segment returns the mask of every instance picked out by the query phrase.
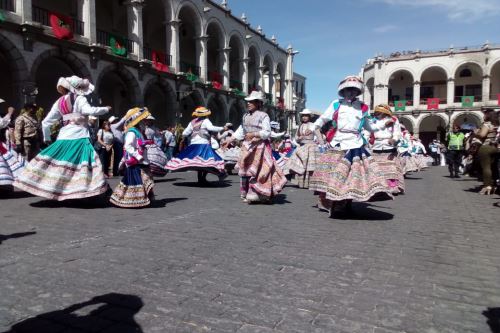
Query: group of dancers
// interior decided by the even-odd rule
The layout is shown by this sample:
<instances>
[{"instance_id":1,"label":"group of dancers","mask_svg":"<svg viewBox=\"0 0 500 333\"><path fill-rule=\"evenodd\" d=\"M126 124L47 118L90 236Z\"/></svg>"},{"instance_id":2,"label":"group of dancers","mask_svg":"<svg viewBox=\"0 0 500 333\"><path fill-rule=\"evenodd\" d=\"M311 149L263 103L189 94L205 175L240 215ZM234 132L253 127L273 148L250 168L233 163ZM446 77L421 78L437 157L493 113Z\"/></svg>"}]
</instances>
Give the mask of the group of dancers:
<instances>
[{"instance_id":1,"label":"group of dancers","mask_svg":"<svg viewBox=\"0 0 500 333\"><path fill-rule=\"evenodd\" d=\"M230 123L222 127L214 126L209 118L211 111L205 107L197 107L192 114L193 118L183 132L183 149L173 158L168 160L155 139L158 134L149 121L154 119L146 107L136 107L129 110L121 121L124 136L123 155L120 165L123 177L108 199L113 205L126 208L146 207L154 200L153 187L153 175L162 176L169 172L197 171L200 185L207 185L207 174L215 174L221 182L234 167L240 178L240 197L244 203L271 203L290 178L301 188L308 188L318 195L318 208L328 212L332 217L337 211L349 210L353 201L370 201L390 199L405 192L404 175L427 166L427 161L414 149L420 145L397 120L388 105L377 105L372 116L368 107L359 98L364 88L362 80L355 76L348 76L338 86L340 99L333 101L325 112L313 122L313 113L307 109L301 112L301 124L293 140L276 131L276 123L271 122L267 113L262 110L266 95L259 91L253 91L246 97L247 111L243 116L242 123L234 132ZM1 145L0 185L11 185L26 192L53 200L81 199L105 195L109 188L98 156L90 142L87 121L87 116L103 116L112 108L90 106L85 96L93 91L94 87L88 80L74 76L67 78L59 78L56 90L61 94L42 123L44 142L51 143L50 129L56 123L63 122L56 141L43 150L27 164L18 156ZM275 140L281 140L281 150L277 152ZM0 126L4 126L11 114L0 121Z\"/></svg>"}]
</instances>

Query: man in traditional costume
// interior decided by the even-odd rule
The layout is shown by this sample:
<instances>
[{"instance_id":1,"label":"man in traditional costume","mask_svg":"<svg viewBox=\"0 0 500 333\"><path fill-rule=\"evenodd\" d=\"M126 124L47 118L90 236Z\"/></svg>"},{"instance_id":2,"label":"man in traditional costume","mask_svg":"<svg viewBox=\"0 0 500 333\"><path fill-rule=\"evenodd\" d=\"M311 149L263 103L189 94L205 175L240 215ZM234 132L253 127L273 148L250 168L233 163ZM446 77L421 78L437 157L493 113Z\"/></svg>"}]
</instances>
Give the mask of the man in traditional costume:
<instances>
[{"instance_id":1,"label":"man in traditional costume","mask_svg":"<svg viewBox=\"0 0 500 333\"><path fill-rule=\"evenodd\" d=\"M113 192L110 201L113 205L124 208L137 208L149 206L154 198L153 189L154 184L149 166L149 162L145 153L146 145L150 143L145 138L143 134L145 127L142 121L147 118L150 114L147 108L141 108L137 107L128 111L125 117L125 124L124 151L121 168L125 168L124 175L120 182Z\"/></svg>"},{"instance_id":2,"label":"man in traditional costume","mask_svg":"<svg viewBox=\"0 0 500 333\"><path fill-rule=\"evenodd\" d=\"M362 93L364 86L362 80L355 76L349 76L340 82L338 89L340 100L333 101L327 109L318 119L315 123L316 136L320 139L320 151L315 170L310 180L310 189L319 193L318 209L329 211L331 217L334 212L348 208L353 200L358 201L367 201L378 194L387 194L387 197L392 198L392 194L387 185L382 172L373 161L370 154L365 148L366 143L362 134L363 129L373 132L392 125L392 120L378 126L369 119L369 107L356 98ZM331 140L325 143L321 136L320 130L328 121L333 124L334 131L330 136Z\"/></svg>"},{"instance_id":3,"label":"man in traditional costume","mask_svg":"<svg viewBox=\"0 0 500 333\"><path fill-rule=\"evenodd\" d=\"M285 172L295 176L295 180L299 188L309 188L309 180L315 169L317 152L318 152L318 145L315 141L315 124L311 121L312 113L309 109L305 109L300 112L302 123L298 129L295 136L295 141L299 146L293 153L286 165Z\"/></svg>"},{"instance_id":4,"label":"man in traditional costume","mask_svg":"<svg viewBox=\"0 0 500 333\"><path fill-rule=\"evenodd\" d=\"M227 176L224 165L224 161L222 157L217 154L211 145L211 133L217 133L223 130L223 127L214 126L208 118L211 114L211 111L205 107L197 107L192 115L194 118L183 132L182 135L185 141L189 137L191 138L189 146L184 149L174 158L167 162L166 169L177 172L192 170L198 171L198 183L201 185L208 185L206 177L208 173L216 174L221 182Z\"/></svg>"},{"instance_id":5,"label":"man in traditional costume","mask_svg":"<svg viewBox=\"0 0 500 333\"><path fill-rule=\"evenodd\" d=\"M65 78L61 77L57 84L57 90L62 95L54 104L50 111L42 122L42 130L45 143L51 143L51 127L62 120L64 125L60 130L56 141L37 155L26 167L14 184L15 187L35 195L54 200L81 199L95 196L105 193L108 188L102 169L101 163L89 139L89 132L87 128L88 116L105 115L111 108L110 106L102 107L94 107L90 106L85 96L89 94L94 90L94 86L86 79L73 76Z\"/></svg>"},{"instance_id":6,"label":"man in traditional costume","mask_svg":"<svg viewBox=\"0 0 500 333\"><path fill-rule=\"evenodd\" d=\"M388 186L393 194L397 194L404 193L405 188L404 183L404 177L397 151L397 145L401 137L401 130L399 120L393 116L392 112L389 106L385 104L382 104L375 107L374 112L374 123L379 127L385 124L388 120L392 120L394 122L393 126L389 126L382 130L372 133L373 142L371 147L373 159L377 163L379 168L383 173Z\"/></svg>"},{"instance_id":7,"label":"man in traditional costume","mask_svg":"<svg viewBox=\"0 0 500 333\"><path fill-rule=\"evenodd\" d=\"M239 174L241 178L241 183L240 192L242 200L249 203L268 202L282 190L287 181L281 169L277 167L276 162L272 156L272 150L270 142L271 133L270 120L269 116L264 112L259 110L261 109L265 98L263 93L259 91L252 91L250 95L246 98L248 111L244 114L242 124L233 135L236 140L243 141L241 149L242 151L238 162Z\"/></svg>"}]
</instances>

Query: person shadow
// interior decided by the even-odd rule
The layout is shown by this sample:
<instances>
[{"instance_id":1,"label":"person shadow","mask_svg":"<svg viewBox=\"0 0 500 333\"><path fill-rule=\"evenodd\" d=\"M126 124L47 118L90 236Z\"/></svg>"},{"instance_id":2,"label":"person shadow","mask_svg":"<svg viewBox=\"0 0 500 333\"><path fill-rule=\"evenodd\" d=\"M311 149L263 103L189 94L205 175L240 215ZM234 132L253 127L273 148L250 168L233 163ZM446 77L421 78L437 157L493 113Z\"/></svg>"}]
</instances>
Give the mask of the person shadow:
<instances>
[{"instance_id":1,"label":"person shadow","mask_svg":"<svg viewBox=\"0 0 500 333\"><path fill-rule=\"evenodd\" d=\"M482 312L482 313L487 319L487 323L489 326L492 333L500 333L500 308L488 308L488 309Z\"/></svg>"},{"instance_id":2,"label":"person shadow","mask_svg":"<svg viewBox=\"0 0 500 333\"><path fill-rule=\"evenodd\" d=\"M44 333L76 331L81 332L99 332L104 331L126 333L142 333L143 331L140 325L134 320L134 315L138 313L144 305L140 297L134 295L130 295L115 293L111 293L99 296L84 302L72 305L64 309L45 313L32 318L27 319L11 326L10 330L4 333Z\"/></svg>"},{"instance_id":3,"label":"person shadow","mask_svg":"<svg viewBox=\"0 0 500 333\"><path fill-rule=\"evenodd\" d=\"M14 233L12 234L6 235L0 234L0 244L2 244L2 242L9 239L18 238L29 236L37 233L33 231L31 232Z\"/></svg>"}]
</instances>

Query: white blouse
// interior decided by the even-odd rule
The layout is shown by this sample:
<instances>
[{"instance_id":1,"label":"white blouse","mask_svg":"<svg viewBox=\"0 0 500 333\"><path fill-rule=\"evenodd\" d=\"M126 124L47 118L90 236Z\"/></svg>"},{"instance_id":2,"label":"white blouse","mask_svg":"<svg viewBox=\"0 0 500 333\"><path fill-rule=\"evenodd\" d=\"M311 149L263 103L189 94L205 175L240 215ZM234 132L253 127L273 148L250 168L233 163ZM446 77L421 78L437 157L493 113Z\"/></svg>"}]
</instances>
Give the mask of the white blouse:
<instances>
[{"instance_id":1,"label":"white blouse","mask_svg":"<svg viewBox=\"0 0 500 333\"><path fill-rule=\"evenodd\" d=\"M205 130L209 132L219 132L223 130L223 127L214 126L209 119L204 119L201 125L201 130ZM195 135L195 136L191 138L190 144L210 144L210 138L205 138L199 135ZM183 132L183 137L187 137L191 135L193 133L193 129L192 122L190 122L188 126Z\"/></svg>"},{"instance_id":2,"label":"white blouse","mask_svg":"<svg viewBox=\"0 0 500 333\"><path fill-rule=\"evenodd\" d=\"M393 126L388 127L378 131L374 133L375 141L371 148L374 150L390 150L395 148L397 143L401 138L401 129L400 124L398 120L396 120ZM381 123L385 124L389 119L385 118L383 119L377 119L373 122L380 125ZM393 139L395 143L390 145L389 141L391 139Z\"/></svg>"}]
</instances>

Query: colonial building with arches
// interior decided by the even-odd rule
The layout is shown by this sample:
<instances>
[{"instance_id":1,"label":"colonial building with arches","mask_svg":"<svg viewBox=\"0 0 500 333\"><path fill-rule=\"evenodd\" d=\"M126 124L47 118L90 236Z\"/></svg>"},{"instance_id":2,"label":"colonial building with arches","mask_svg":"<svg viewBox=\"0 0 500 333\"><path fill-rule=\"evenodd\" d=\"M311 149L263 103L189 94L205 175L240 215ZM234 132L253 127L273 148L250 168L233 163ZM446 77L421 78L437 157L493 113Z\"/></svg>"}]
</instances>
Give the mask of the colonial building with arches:
<instances>
[{"instance_id":1,"label":"colonial building with arches","mask_svg":"<svg viewBox=\"0 0 500 333\"><path fill-rule=\"evenodd\" d=\"M26 97L24 93L27 87L38 87L37 103L45 109L49 108L58 96L55 87L58 77L73 75L89 78L95 85L95 100L113 107L113 113L118 116L134 105L147 105L161 125L180 123L184 126L191 118L191 111L200 104L213 109L212 119L218 126L230 120L237 126L245 109L244 96L254 89L262 89L267 95L266 107L272 117L286 127L297 112L296 108L306 103L295 103L298 95L305 96L303 85L296 85L294 81L293 60L296 53L291 46L281 47L274 36L269 39L260 27L253 28L244 14L240 17L233 16L225 0L220 3L208 0L120 0L108 1L86 0L3 0L0 4L0 66L3 76L0 86L0 97L17 107L21 106ZM61 34L60 27L70 30L70 36ZM302 88L300 92L293 91L296 86Z\"/></svg>"},{"instance_id":2,"label":"colonial building with arches","mask_svg":"<svg viewBox=\"0 0 500 333\"><path fill-rule=\"evenodd\" d=\"M369 60L363 68L362 73L366 86L364 94L364 101L372 107L383 102L391 105L403 124L412 132L423 140L427 142L437 137L443 137L446 130L451 124L463 125L465 123L479 126L483 118L481 110L487 107L497 107L500 103L500 45L492 45L488 43L478 47L451 48L439 51L418 51L396 52L388 56L381 55ZM405 105L402 111L401 107L402 100ZM467 106L464 102L464 98L468 99ZM427 104L434 103L432 107Z\"/></svg>"}]
</instances>

